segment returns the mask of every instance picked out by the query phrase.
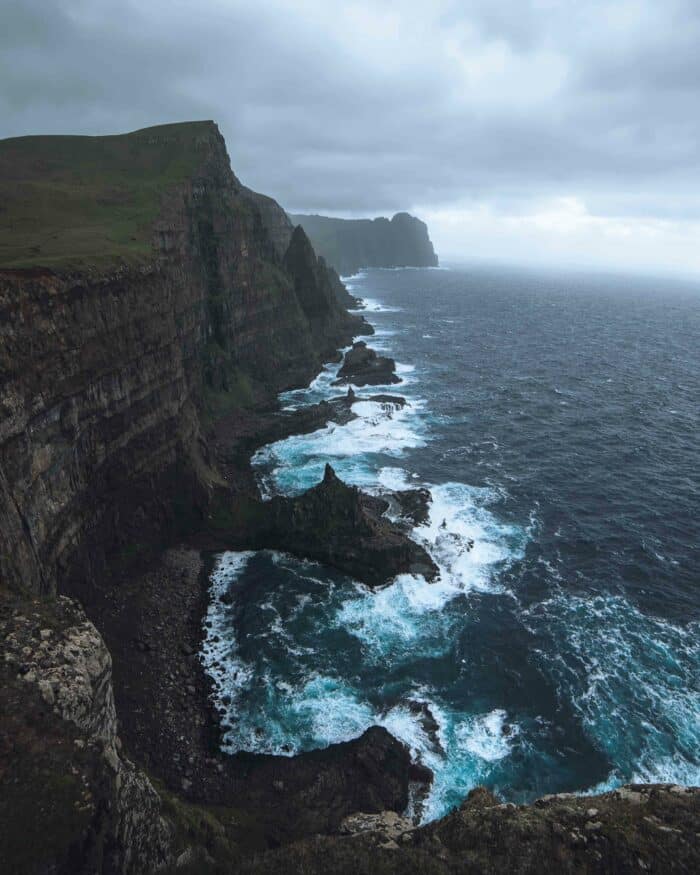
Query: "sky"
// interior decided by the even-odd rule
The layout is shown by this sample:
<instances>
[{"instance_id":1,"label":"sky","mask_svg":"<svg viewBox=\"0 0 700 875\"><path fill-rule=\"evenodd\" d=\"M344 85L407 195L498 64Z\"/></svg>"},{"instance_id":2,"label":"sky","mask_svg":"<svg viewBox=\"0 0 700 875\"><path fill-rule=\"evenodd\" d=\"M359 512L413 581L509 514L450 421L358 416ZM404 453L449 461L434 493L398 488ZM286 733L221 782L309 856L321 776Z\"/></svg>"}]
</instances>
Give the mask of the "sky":
<instances>
[{"instance_id":1,"label":"sky","mask_svg":"<svg viewBox=\"0 0 700 875\"><path fill-rule=\"evenodd\" d=\"M700 0L371 0L196 0L0 0L0 137L39 133L119 133L155 124L192 119L215 119L225 137L235 173L244 183L277 199L288 211L372 217L406 209L427 221L436 249L443 258L472 257L700 272Z\"/></svg>"}]
</instances>

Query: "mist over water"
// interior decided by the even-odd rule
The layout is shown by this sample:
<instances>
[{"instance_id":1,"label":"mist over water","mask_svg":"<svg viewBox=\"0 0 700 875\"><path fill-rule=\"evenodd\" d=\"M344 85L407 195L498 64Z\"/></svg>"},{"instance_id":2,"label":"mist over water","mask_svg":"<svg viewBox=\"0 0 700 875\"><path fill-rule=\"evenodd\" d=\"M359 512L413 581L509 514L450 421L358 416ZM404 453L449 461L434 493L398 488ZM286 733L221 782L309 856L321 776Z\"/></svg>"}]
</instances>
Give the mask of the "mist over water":
<instances>
[{"instance_id":1,"label":"mist over water","mask_svg":"<svg viewBox=\"0 0 700 875\"><path fill-rule=\"evenodd\" d=\"M432 493L430 520L413 531L441 569L436 583L406 574L376 593L320 565L269 552L223 554L214 569L205 658L217 686L227 749L291 754L355 737L376 722L403 740L436 775L432 793L419 813L424 821L442 815L482 782L514 802L561 790L586 791L634 780L700 783L700 664L699 531L700 287L673 282L484 267L475 269L369 271L350 279L351 291L367 300L366 315L378 330L370 345L396 357L404 383L386 389L410 400L403 410L361 399L382 389L358 389L357 420L264 446L254 459L264 494L295 494L317 483L328 460L342 478L370 490L426 485ZM308 389L284 394L281 402L290 408L335 396L333 364Z\"/></svg>"}]
</instances>

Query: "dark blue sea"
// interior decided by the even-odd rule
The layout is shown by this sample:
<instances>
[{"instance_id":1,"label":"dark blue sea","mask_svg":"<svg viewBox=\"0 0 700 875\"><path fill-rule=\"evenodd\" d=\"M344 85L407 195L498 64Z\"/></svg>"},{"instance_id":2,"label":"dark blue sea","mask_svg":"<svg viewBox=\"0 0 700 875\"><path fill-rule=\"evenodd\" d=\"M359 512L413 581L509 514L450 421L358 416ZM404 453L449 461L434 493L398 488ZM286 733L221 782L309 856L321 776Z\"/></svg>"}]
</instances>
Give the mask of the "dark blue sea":
<instances>
[{"instance_id":1,"label":"dark blue sea","mask_svg":"<svg viewBox=\"0 0 700 875\"><path fill-rule=\"evenodd\" d=\"M437 583L406 575L376 592L319 565L272 552L223 554L214 569L205 659L216 683L228 749L291 754L355 737L372 724L383 724L436 774L430 797L418 813L424 821L443 815L479 783L491 787L506 800L522 802L550 792L601 790L631 781L700 782L700 282L481 266L363 272L347 282L377 330L370 344L396 359L403 383L390 389L411 402L403 411L362 400L377 389L357 390L356 421L266 446L254 457L263 492L295 494L318 482L328 460L342 478L369 490L426 485L432 493L430 521L413 532L441 568ZM339 394L331 383L338 365L327 368L307 390L283 394L282 404L292 408ZM231 605L219 600L224 591L234 596Z\"/></svg>"}]
</instances>

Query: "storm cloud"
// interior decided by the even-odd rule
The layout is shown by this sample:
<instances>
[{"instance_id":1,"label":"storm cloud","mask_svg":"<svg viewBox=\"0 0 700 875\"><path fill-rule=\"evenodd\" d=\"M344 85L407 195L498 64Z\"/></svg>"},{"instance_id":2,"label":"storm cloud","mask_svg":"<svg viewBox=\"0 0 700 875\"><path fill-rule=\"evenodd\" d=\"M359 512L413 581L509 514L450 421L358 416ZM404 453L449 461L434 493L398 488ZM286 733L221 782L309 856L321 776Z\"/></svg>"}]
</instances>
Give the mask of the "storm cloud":
<instances>
[{"instance_id":1,"label":"storm cloud","mask_svg":"<svg viewBox=\"0 0 700 875\"><path fill-rule=\"evenodd\" d=\"M475 0L420 2L312 2L212 0L135 3L125 0L0 0L0 137L34 133L116 133L163 122L213 117L225 135L235 172L248 185L272 195L290 210L366 216L409 208L429 220L438 249L454 253L575 258L700 268L700 4L693 0L588 0Z\"/></svg>"}]
</instances>

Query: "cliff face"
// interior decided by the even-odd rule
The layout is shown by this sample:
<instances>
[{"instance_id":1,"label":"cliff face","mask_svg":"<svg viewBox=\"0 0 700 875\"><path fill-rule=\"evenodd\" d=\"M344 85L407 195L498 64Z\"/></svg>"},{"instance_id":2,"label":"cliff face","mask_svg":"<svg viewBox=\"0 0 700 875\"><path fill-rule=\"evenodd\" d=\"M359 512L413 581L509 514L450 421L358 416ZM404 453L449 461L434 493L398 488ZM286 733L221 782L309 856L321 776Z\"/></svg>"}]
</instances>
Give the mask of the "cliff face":
<instances>
[{"instance_id":1,"label":"cliff face","mask_svg":"<svg viewBox=\"0 0 700 875\"><path fill-rule=\"evenodd\" d=\"M283 259L291 242L295 226L282 208L271 198L244 188L243 193L259 211L263 222L279 257ZM326 275L320 280L324 285L329 283L337 302L344 308L352 309L358 306L358 299L349 294L341 280L336 269L328 263L322 256L318 254L319 273ZM314 263L316 255L313 259L309 259L309 264Z\"/></svg>"},{"instance_id":2,"label":"cliff face","mask_svg":"<svg viewBox=\"0 0 700 875\"><path fill-rule=\"evenodd\" d=\"M283 258L289 245L294 229L294 225L286 213L274 199L262 194L253 191L246 187L242 187L242 193L258 210L269 237L279 258Z\"/></svg>"},{"instance_id":3,"label":"cliff face","mask_svg":"<svg viewBox=\"0 0 700 875\"><path fill-rule=\"evenodd\" d=\"M398 213L390 220L385 218L353 220L336 219L317 215L290 215L291 220L304 228L317 252L342 275L349 275L365 267L396 267L407 266L426 267L437 266L438 260L428 235L427 226L420 220L406 213Z\"/></svg>"},{"instance_id":4,"label":"cliff face","mask_svg":"<svg viewBox=\"0 0 700 875\"><path fill-rule=\"evenodd\" d=\"M293 279L296 296L309 323L321 337L336 334L336 326L347 324L348 317L344 307L339 298L334 273L328 269L323 259L317 257L306 234L301 226L297 226L293 232L284 257L284 265L288 273Z\"/></svg>"},{"instance_id":5,"label":"cliff face","mask_svg":"<svg viewBox=\"0 0 700 875\"><path fill-rule=\"evenodd\" d=\"M130 136L129 153L132 166L150 168L167 152L192 169L158 192L158 215L149 227L152 245L147 259L124 249L122 266L115 268L97 258L81 266L48 265L0 271L0 573L4 583L46 593L62 587L84 595L100 574L106 553L139 551L144 541L192 524L204 514L218 475L209 466L199 416L308 379L326 353L358 331L358 323L338 306L329 308L323 320L310 319L309 301L328 296L326 279L311 248L295 252L290 272L281 256L285 235L270 232L271 216L284 214L279 206L244 189L232 173L222 136L211 122L146 130ZM77 138L94 142L80 148L100 150L102 138ZM70 151L61 160L72 171ZM13 264L6 246L3 261Z\"/></svg>"},{"instance_id":6,"label":"cliff face","mask_svg":"<svg viewBox=\"0 0 700 875\"><path fill-rule=\"evenodd\" d=\"M109 654L98 632L65 592L91 603L113 557L123 559L199 525L222 481L209 459L204 425L217 416L308 380L337 345L346 345L364 324L340 306L327 271L300 230L295 234L279 205L242 187L231 170L223 139L213 123L165 126L115 138L27 138L0 142L0 197L6 206L0 217L0 619L5 642L0 713L0 787L4 824L18 816L17 829L0 829L0 858L15 861L14 871L141 873L173 863L172 827L162 814L163 802L147 778L120 753ZM28 593L48 598L27 602Z\"/></svg>"},{"instance_id":7,"label":"cliff face","mask_svg":"<svg viewBox=\"0 0 700 875\"><path fill-rule=\"evenodd\" d=\"M5 583L44 593L54 592L58 581L70 574L92 579L99 574L99 555L132 544L139 527L157 528L164 524L173 490L167 481L176 469L192 506L205 507L207 486L198 421L192 393L203 336L201 295L186 286L184 270L179 278L152 267L141 271L129 270L109 276L57 276L47 272L0 277L0 308L3 334L0 439L0 572Z\"/></svg>"}]
</instances>

